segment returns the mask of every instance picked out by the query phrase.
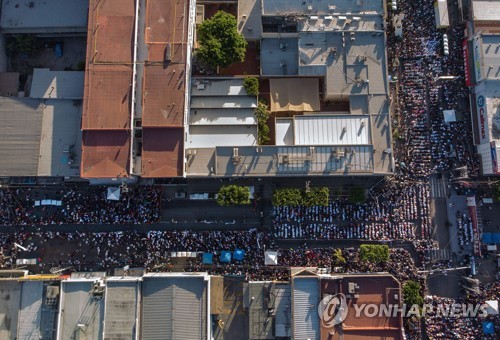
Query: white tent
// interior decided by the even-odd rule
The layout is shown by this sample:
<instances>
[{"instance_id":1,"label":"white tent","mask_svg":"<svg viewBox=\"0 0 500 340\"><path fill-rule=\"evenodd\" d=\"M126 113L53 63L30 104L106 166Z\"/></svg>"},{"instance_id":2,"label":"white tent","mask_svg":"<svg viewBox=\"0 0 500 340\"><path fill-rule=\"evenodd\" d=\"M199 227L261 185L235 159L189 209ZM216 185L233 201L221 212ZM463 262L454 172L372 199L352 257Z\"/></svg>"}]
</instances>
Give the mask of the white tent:
<instances>
[{"instance_id":1,"label":"white tent","mask_svg":"<svg viewBox=\"0 0 500 340\"><path fill-rule=\"evenodd\" d=\"M447 123L454 122L458 121L457 120L456 118L456 114L455 110L443 110L444 121Z\"/></svg>"},{"instance_id":2,"label":"white tent","mask_svg":"<svg viewBox=\"0 0 500 340\"><path fill-rule=\"evenodd\" d=\"M265 265L278 265L278 252L274 251L266 251L265 254Z\"/></svg>"},{"instance_id":3,"label":"white tent","mask_svg":"<svg viewBox=\"0 0 500 340\"><path fill-rule=\"evenodd\" d=\"M498 315L499 313L498 304L498 300L488 300L490 301L486 301L486 310L489 316L490 315Z\"/></svg>"},{"instance_id":4,"label":"white tent","mask_svg":"<svg viewBox=\"0 0 500 340\"><path fill-rule=\"evenodd\" d=\"M112 200L116 201L120 200L120 197L121 191L119 187L108 187L107 194L107 200Z\"/></svg>"}]
</instances>

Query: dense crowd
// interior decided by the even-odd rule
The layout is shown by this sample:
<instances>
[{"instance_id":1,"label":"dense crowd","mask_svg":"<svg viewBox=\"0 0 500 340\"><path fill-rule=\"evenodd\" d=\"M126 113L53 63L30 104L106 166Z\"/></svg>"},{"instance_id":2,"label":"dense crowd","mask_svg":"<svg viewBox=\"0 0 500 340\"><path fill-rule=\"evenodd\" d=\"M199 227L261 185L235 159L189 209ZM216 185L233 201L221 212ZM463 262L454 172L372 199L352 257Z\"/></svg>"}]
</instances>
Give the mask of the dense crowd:
<instances>
[{"instance_id":1,"label":"dense crowd","mask_svg":"<svg viewBox=\"0 0 500 340\"><path fill-rule=\"evenodd\" d=\"M456 299L433 296L426 297L425 303L431 306L425 315L425 322L427 335L432 339L496 339L496 335L482 334L483 322L493 322L495 330L500 329L500 315L492 315L484 316L482 311L475 316L472 312L468 315L463 315L461 307L460 312L450 315L450 309L453 304L461 304L475 306L484 306L485 302L489 300L498 300L500 293L500 282L485 285L481 284L478 293L469 292L466 297ZM485 308L484 314L487 312Z\"/></svg>"},{"instance_id":2,"label":"dense crowd","mask_svg":"<svg viewBox=\"0 0 500 340\"><path fill-rule=\"evenodd\" d=\"M107 187L95 186L80 186L78 187L69 187L65 189L43 194L32 188L0 189L0 223L4 225L43 225L66 224L140 224L156 222L160 220L161 210L161 188L152 186L131 187L121 191L120 200L107 200ZM35 202L45 199L56 199L61 200L61 206L39 205Z\"/></svg>"}]
</instances>

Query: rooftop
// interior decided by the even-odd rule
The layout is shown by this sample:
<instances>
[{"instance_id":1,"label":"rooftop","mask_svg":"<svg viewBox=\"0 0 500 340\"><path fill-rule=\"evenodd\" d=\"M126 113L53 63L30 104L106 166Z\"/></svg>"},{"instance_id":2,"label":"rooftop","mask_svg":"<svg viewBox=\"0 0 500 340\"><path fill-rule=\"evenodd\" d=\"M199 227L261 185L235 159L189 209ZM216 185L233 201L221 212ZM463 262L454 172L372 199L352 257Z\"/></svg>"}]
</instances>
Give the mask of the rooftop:
<instances>
[{"instance_id":1,"label":"rooftop","mask_svg":"<svg viewBox=\"0 0 500 340\"><path fill-rule=\"evenodd\" d=\"M500 2L492 0L488 1L482 1L475 0L472 1L473 15L474 15L473 19L476 21L498 21L498 14L500 10Z\"/></svg>"},{"instance_id":2,"label":"rooftop","mask_svg":"<svg viewBox=\"0 0 500 340\"><path fill-rule=\"evenodd\" d=\"M87 178L110 178L125 177L128 175L129 163L130 137L129 131L93 130L85 130L82 135L82 153L81 176Z\"/></svg>"},{"instance_id":3,"label":"rooftop","mask_svg":"<svg viewBox=\"0 0 500 340\"><path fill-rule=\"evenodd\" d=\"M30 94L30 98L59 99L83 99L84 75L84 71L52 71L49 69L42 69L34 68L33 77L31 85Z\"/></svg>"},{"instance_id":4,"label":"rooftop","mask_svg":"<svg viewBox=\"0 0 500 340\"><path fill-rule=\"evenodd\" d=\"M147 274L145 275L142 287L142 299L141 338L145 340L152 339L166 338L171 339L203 339L207 337L207 284L203 276L186 276Z\"/></svg>"},{"instance_id":5,"label":"rooftop","mask_svg":"<svg viewBox=\"0 0 500 340\"><path fill-rule=\"evenodd\" d=\"M184 130L181 126L180 128L175 127L173 128L143 128L142 172L142 176L146 178L160 178L181 176L183 169L183 146Z\"/></svg>"},{"instance_id":6,"label":"rooftop","mask_svg":"<svg viewBox=\"0 0 500 340\"><path fill-rule=\"evenodd\" d=\"M483 75L484 79L493 80L500 80L500 34L491 34L485 35L484 33L481 37L481 46Z\"/></svg>"},{"instance_id":7,"label":"rooftop","mask_svg":"<svg viewBox=\"0 0 500 340\"><path fill-rule=\"evenodd\" d=\"M104 314L104 301L102 295L96 295L91 292L94 281L93 279L82 279L78 280L61 281L61 291L60 310L58 326L58 338L65 339L75 338L75 334L85 334L85 338L98 340L102 338Z\"/></svg>"},{"instance_id":8,"label":"rooftop","mask_svg":"<svg viewBox=\"0 0 500 340\"><path fill-rule=\"evenodd\" d=\"M135 321L139 318L139 309L140 283L139 278L133 279L128 278L124 279L120 278L108 278L106 281L105 304L104 327L104 339L133 339L137 338L138 326Z\"/></svg>"},{"instance_id":9,"label":"rooftop","mask_svg":"<svg viewBox=\"0 0 500 340\"><path fill-rule=\"evenodd\" d=\"M263 15L270 16L302 15L319 14L354 13L369 13L374 14L379 13L383 13L383 1L379 0L373 1L362 1L340 0L332 2L319 0L312 0L305 2L301 0L262 0Z\"/></svg>"},{"instance_id":10,"label":"rooftop","mask_svg":"<svg viewBox=\"0 0 500 340\"><path fill-rule=\"evenodd\" d=\"M17 72L0 72L0 96L17 96L19 89L19 80L20 74Z\"/></svg>"},{"instance_id":11,"label":"rooftop","mask_svg":"<svg viewBox=\"0 0 500 340\"><path fill-rule=\"evenodd\" d=\"M87 16L89 0L74 0L70 1L64 0L45 0L27 3L12 1L2 1L0 24L2 33L72 33L76 32L83 33L87 32Z\"/></svg>"},{"instance_id":12,"label":"rooftop","mask_svg":"<svg viewBox=\"0 0 500 340\"><path fill-rule=\"evenodd\" d=\"M17 338L18 314L21 298L21 283L16 280L0 280L0 339L13 339Z\"/></svg>"}]
</instances>

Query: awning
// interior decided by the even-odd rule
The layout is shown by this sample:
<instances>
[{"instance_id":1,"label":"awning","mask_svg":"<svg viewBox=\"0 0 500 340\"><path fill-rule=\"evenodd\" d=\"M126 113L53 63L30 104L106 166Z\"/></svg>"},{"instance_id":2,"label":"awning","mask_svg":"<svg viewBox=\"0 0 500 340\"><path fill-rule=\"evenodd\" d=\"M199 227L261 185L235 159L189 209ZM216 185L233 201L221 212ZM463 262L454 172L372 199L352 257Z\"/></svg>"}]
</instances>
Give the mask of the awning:
<instances>
[{"instance_id":1,"label":"awning","mask_svg":"<svg viewBox=\"0 0 500 340\"><path fill-rule=\"evenodd\" d=\"M220 262L225 263L227 263L231 262L231 252L229 251L222 251L220 257Z\"/></svg>"},{"instance_id":2,"label":"awning","mask_svg":"<svg viewBox=\"0 0 500 340\"><path fill-rule=\"evenodd\" d=\"M454 122L458 121L457 120L456 118L456 114L455 110L443 110L444 121L447 123Z\"/></svg>"},{"instance_id":3,"label":"awning","mask_svg":"<svg viewBox=\"0 0 500 340\"><path fill-rule=\"evenodd\" d=\"M271 112L293 111L297 112L312 111L320 111L319 79L315 78L284 78L280 79L270 79Z\"/></svg>"},{"instance_id":4,"label":"awning","mask_svg":"<svg viewBox=\"0 0 500 340\"><path fill-rule=\"evenodd\" d=\"M203 264L212 264L213 262L213 254L209 253L205 253L203 254L203 258L202 260Z\"/></svg>"},{"instance_id":5,"label":"awning","mask_svg":"<svg viewBox=\"0 0 500 340\"><path fill-rule=\"evenodd\" d=\"M236 249L234 252L233 257L236 261L242 261L244 257L244 251L240 249Z\"/></svg>"},{"instance_id":6,"label":"awning","mask_svg":"<svg viewBox=\"0 0 500 340\"><path fill-rule=\"evenodd\" d=\"M490 300L485 302L486 304L486 311L488 315L498 315L499 313L498 304L498 300Z\"/></svg>"},{"instance_id":7,"label":"awning","mask_svg":"<svg viewBox=\"0 0 500 340\"><path fill-rule=\"evenodd\" d=\"M111 200L118 201L120 198L121 191L119 187L108 187L107 194L107 200Z\"/></svg>"},{"instance_id":8,"label":"awning","mask_svg":"<svg viewBox=\"0 0 500 340\"><path fill-rule=\"evenodd\" d=\"M266 251L264 257L265 255L265 265L278 265L278 253L275 251Z\"/></svg>"}]
</instances>

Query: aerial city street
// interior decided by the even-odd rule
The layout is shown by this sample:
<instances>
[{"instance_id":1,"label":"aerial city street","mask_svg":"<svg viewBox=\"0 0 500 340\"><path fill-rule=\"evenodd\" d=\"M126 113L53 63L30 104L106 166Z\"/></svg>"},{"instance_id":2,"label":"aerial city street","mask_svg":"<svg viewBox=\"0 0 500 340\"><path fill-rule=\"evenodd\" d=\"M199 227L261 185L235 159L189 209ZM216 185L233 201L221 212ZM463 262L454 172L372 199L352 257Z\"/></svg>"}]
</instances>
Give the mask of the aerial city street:
<instances>
[{"instance_id":1,"label":"aerial city street","mask_svg":"<svg viewBox=\"0 0 500 340\"><path fill-rule=\"evenodd\" d=\"M498 339L500 332L500 163L497 158L500 151L500 1L486 0L37 0L0 0L0 340L139 339L285 340L388 339Z\"/></svg>"}]
</instances>

